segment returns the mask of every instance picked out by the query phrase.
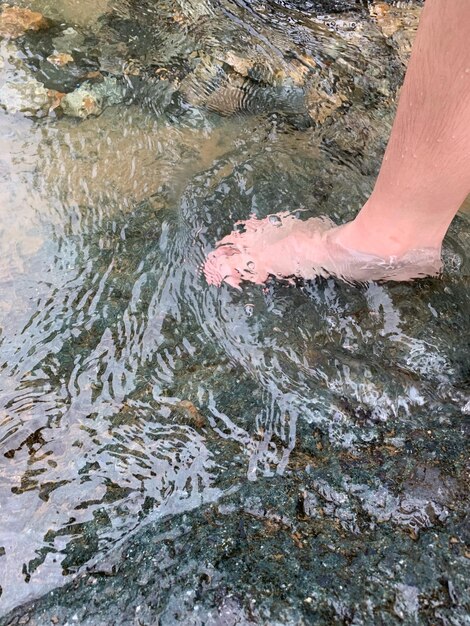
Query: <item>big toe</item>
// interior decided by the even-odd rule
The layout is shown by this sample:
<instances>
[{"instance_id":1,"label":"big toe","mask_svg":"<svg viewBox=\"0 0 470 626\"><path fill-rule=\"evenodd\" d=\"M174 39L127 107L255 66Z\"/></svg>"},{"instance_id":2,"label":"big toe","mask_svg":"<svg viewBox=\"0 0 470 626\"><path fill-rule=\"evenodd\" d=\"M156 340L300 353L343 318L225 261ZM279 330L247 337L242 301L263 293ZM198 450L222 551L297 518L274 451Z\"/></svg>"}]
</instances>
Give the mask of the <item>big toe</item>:
<instances>
[{"instance_id":1,"label":"big toe","mask_svg":"<svg viewBox=\"0 0 470 626\"><path fill-rule=\"evenodd\" d=\"M240 257L240 253L236 248L229 246L221 246L210 253L207 258L203 269L207 282L212 285L220 286L222 282L226 282L232 286L239 287L240 281L240 274L236 267L236 260Z\"/></svg>"}]
</instances>

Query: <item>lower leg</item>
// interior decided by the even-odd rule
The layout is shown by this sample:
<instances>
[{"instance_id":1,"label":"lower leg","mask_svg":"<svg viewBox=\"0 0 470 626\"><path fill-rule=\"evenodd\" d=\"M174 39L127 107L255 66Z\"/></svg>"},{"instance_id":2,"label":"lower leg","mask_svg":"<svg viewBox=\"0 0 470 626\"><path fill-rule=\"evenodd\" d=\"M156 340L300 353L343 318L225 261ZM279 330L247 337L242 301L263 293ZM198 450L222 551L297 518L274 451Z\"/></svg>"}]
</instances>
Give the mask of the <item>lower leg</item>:
<instances>
[{"instance_id":1,"label":"lower leg","mask_svg":"<svg viewBox=\"0 0 470 626\"><path fill-rule=\"evenodd\" d=\"M449 225L470 189L470 0L426 0L402 90L391 135L377 181L371 196L354 221L343 228L338 240L347 247L382 256L401 255L414 248L433 247L439 248Z\"/></svg>"},{"instance_id":2,"label":"lower leg","mask_svg":"<svg viewBox=\"0 0 470 626\"><path fill-rule=\"evenodd\" d=\"M245 233L233 233L222 240L216 250L210 254L205 265L206 277L210 283L219 284L224 281L237 287L242 280L263 283L269 275L286 276L295 275L310 278L319 274L332 274L354 280L404 280L437 273L440 266L440 247L449 224L470 190L470 44L470 0L426 0L403 87L390 139L373 193L355 219L350 223L337 227L320 220L301 221L284 215L274 220L248 220Z\"/></svg>"}]
</instances>

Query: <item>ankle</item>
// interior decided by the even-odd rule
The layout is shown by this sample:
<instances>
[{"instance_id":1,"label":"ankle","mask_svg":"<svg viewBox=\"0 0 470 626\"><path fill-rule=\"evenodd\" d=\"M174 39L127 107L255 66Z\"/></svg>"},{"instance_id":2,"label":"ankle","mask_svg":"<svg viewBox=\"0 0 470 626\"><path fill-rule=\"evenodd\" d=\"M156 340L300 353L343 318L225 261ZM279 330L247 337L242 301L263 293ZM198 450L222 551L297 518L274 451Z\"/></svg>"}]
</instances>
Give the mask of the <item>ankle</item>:
<instances>
[{"instance_id":1,"label":"ankle","mask_svg":"<svg viewBox=\"0 0 470 626\"><path fill-rule=\"evenodd\" d=\"M346 248L367 254L383 257L401 257L412 251L426 248L441 251L442 237L435 233L427 233L411 228L406 224L401 228L399 224L389 225L382 221L369 221L358 216L356 219L338 228L338 232L335 238L339 244Z\"/></svg>"},{"instance_id":2,"label":"ankle","mask_svg":"<svg viewBox=\"0 0 470 626\"><path fill-rule=\"evenodd\" d=\"M411 208L405 209L401 206L396 210L390 210L384 211L379 208L370 200L364 206L354 220L338 228L337 240L340 245L356 251L383 257L400 257L414 250L427 249L432 249L440 252L443 239L448 226L447 221L444 225L437 219L432 210L415 210Z\"/></svg>"}]
</instances>

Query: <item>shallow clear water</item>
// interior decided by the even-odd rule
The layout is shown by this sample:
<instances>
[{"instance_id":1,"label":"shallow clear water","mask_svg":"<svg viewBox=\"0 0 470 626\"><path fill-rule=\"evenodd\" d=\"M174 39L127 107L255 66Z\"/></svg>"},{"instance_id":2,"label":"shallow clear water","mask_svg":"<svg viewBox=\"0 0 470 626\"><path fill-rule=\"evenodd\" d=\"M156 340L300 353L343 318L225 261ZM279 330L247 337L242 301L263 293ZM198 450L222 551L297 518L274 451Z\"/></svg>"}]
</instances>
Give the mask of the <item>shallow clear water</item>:
<instances>
[{"instance_id":1,"label":"shallow clear water","mask_svg":"<svg viewBox=\"0 0 470 626\"><path fill-rule=\"evenodd\" d=\"M282 5L196 2L156 6L152 3L38 3L28 5L57 20L52 30L0 45L0 87L27 80L30 72L51 89L71 91L85 67L119 79L126 91L120 102L85 120L52 112L42 118L0 109L0 442L0 555L1 615L20 606L4 623L27 614L34 624L75 618L81 623L153 623L428 623L465 624L469 557L466 512L469 394L468 341L469 216L462 211L446 239L444 276L415 283L351 286L328 279L291 287L273 282L263 289L247 285L242 292L207 286L199 268L205 256L238 218L302 209L305 216L328 215L338 223L352 217L370 193L393 118L395 91L403 75L399 56L364 9L358 13L288 12ZM301 49L317 61L324 90L343 84L346 106L322 114L305 106L305 87L292 80ZM44 60L71 25L82 61L55 74ZM259 64L236 86L224 84L225 74L244 71L238 59L249 45L257 52ZM195 50L204 63L192 68L183 63ZM162 66L179 77L160 80ZM74 581L65 591L46 593ZM336 19L335 30L323 25Z\"/></svg>"}]
</instances>

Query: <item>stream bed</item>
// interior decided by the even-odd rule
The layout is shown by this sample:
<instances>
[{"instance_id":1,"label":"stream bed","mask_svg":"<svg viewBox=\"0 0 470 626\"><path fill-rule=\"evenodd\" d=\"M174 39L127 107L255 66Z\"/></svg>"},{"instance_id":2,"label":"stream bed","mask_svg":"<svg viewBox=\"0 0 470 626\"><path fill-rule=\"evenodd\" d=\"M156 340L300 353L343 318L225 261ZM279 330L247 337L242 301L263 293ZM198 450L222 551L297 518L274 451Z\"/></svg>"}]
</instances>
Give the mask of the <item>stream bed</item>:
<instances>
[{"instance_id":1,"label":"stream bed","mask_svg":"<svg viewBox=\"0 0 470 626\"><path fill-rule=\"evenodd\" d=\"M288 210L306 217L326 215L339 224L353 217L371 193L388 137L421 6L414 2L187 0L27 0L0 8L0 624L146 625L403 625L464 626L470 624L469 424L470 406L469 336L470 212L463 206L445 239L443 276L414 282L350 285L329 278L289 285L274 281L241 289L208 286L200 269L205 257L238 220Z\"/></svg>"}]
</instances>

